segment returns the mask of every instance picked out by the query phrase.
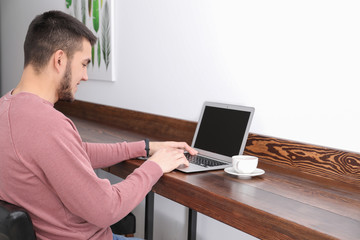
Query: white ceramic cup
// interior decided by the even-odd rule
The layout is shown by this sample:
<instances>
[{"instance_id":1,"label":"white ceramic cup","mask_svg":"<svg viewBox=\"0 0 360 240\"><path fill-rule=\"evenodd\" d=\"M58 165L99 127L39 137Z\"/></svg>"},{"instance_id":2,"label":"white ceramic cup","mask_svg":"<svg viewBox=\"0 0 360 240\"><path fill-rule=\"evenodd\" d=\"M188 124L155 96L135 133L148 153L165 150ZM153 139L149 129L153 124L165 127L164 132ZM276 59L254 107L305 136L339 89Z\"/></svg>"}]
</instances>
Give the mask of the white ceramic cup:
<instances>
[{"instance_id":1,"label":"white ceramic cup","mask_svg":"<svg viewBox=\"0 0 360 240\"><path fill-rule=\"evenodd\" d=\"M232 161L233 167L235 171L241 174L249 174L253 172L254 172L257 167L258 163L258 157L246 155L237 155L232 157Z\"/></svg>"}]
</instances>

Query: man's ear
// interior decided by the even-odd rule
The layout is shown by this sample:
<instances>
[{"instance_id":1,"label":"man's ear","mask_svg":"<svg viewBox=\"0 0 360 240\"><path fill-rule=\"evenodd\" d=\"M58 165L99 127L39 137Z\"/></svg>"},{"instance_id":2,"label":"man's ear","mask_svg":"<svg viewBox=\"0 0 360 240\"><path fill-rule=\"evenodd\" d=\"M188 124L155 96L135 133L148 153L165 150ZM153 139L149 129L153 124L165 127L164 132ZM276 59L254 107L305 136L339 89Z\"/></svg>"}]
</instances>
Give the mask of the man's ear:
<instances>
[{"instance_id":1,"label":"man's ear","mask_svg":"<svg viewBox=\"0 0 360 240\"><path fill-rule=\"evenodd\" d=\"M62 50L58 50L54 53L53 57L53 61L54 67L58 72L61 72L63 68L64 69L65 69L67 60L65 52Z\"/></svg>"}]
</instances>

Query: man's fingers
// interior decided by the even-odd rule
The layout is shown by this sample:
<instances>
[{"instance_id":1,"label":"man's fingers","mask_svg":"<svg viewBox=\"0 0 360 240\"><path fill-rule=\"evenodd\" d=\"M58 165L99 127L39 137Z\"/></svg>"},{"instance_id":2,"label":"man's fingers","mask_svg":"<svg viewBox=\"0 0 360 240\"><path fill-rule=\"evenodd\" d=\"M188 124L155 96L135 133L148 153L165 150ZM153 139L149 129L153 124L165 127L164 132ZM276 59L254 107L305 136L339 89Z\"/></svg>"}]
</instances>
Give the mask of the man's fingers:
<instances>
[{"instance_id":1,"label":"man's fingers","mask_svg":"<svg viewBox=\"0 0 360 240\"><path fill-rule=\"evenodd\" d=\"M184 149L192 155L196 155L198 152L187 144L188 143L184 143Z\"/></svg>"},{"instance_id":2,"label":"man's fingers","mask_svg":"<svg viewBox=\"0 0 360 240\"><path fill-rule=\"evenodd\" d=\"M180 161L179 165L183 164L187 166L189 166L189 162L183 153L182 153L179 159Z\"/></svg>"}]
</instances>

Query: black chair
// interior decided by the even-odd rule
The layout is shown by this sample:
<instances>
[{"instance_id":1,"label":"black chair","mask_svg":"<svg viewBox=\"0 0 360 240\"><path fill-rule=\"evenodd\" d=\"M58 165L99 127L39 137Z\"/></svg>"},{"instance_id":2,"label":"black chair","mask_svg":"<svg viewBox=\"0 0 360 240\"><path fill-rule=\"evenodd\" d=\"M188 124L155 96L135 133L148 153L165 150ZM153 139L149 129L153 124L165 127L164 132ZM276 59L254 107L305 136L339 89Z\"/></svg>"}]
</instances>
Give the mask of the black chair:
<instances>
[{"instance_id":1,"label":"black chair","mask_svg":"<svg viewBox=\"0 0 360 240\"><path fill-rule=\"evenodd\" d=\"M134 214L133 213L129 213L129 214L118 222L112 225L111 228L113 233L116 234L121 235L125 235L125 237L133 237L135 232L136 232L136 218Z\"/></svg>"},{"instance_id":2,"label":"black chair","mask_svg":"<svg viewBox=\"0 0 360 240\"><path fill-rule=\"evenodd\" d=\"M12 204L0 200L0 240L35 240L36 236L34 231L32 222L29 215L26 210L22 208Z\"/></svg>"},{"instance_id":3,"label":"black chair","mask_svg":"<svg viewBox=\"0 0 360 240\"><path fill-rule=\"evenodd\" d=\"M36 240L36 236L34 231L32 222L30 217L26 210L18 206L8 203L4 201L0 200L0 240ZM129 213L126 217L122 219L118 222L111 226L113 233L129 237L133 236L136 230L136 218L133 213Z\"/></svg>"}]
</instances>

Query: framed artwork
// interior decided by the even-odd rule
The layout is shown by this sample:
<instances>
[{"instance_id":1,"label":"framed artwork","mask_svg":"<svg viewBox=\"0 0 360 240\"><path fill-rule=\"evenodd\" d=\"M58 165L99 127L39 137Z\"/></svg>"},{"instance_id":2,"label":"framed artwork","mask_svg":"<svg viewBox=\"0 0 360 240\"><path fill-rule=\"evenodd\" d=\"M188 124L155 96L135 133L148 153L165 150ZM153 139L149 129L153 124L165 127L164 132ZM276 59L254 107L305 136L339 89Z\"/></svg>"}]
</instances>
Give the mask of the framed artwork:
<instances>
[{"instance_id":1,"label":"framed artwork","mask_svg":"<svg viewBox=\"0 0 360 240\"><path fill-rule=\"evenodd\" d=\"M114 15L113 10L113 0L65 0L65 6L69 14L75 17L85 24L98 38L97 43L92 48L92 60L88 67L88 74L89 80L96 80L115 81L114 70L114 52L113 25L114 21L113 19Z\"/></svg>"}]
</instances>

